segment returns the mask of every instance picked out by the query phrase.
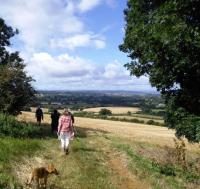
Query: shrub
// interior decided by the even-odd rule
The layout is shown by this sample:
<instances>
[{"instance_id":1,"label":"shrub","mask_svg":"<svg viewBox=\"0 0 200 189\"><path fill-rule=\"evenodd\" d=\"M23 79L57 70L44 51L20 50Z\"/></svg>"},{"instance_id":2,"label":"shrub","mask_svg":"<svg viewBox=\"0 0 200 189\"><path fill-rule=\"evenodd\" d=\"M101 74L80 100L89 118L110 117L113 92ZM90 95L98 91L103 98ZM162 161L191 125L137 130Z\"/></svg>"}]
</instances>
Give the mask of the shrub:
<instances>
[{"instance_id":1,"label":"shrub","mask_svg":"<svg viewBox=\"0 0 200 189\"><path fill-rule=\"evenodd\" d=\"M152 125L156 123L152 120L148 120L146 123L150 125Z\"/></svg>"},{"instance_id":2,"label":"shrub","mask_svg":"<svg viewBox=\"0 0 200 189\"><path fill-rule=\"evenodd\" d=\"M3 136L7 136L23 138L28 137L33 138L31 137L40 136L41 134L41 129L39 127L31 125L32 124L20 122L16 120L14 116L12 116L4 114L0 114L0 135Z\"/></svg>"},{"instance_id":3,"label":"shrub","mask_svg":"<svg viewBox=\"0 0 200 189\"><path fill-rule=\"evenodd\" d=\"M129 115L133 114L129 111L127 113L127 115L131 116Z\"/></svg>"},{"instance_id":4,"label":"shrub","mask_svg":"<svg viewBox=\"0 0 200 189\"><path fill-rule=\"evenodd\" d=\"M99 115L112 115L112 114L111 110L104 108L99 111Z\"/></svg>"}]
</instances>

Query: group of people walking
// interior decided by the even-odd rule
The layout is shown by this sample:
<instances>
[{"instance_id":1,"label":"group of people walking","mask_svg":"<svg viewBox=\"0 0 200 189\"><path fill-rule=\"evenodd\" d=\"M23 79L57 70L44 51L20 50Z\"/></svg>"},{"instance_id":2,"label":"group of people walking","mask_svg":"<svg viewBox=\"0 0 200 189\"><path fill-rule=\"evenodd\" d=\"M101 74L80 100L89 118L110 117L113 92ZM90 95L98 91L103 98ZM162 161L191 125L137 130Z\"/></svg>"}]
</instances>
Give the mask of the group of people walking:
<instances>
[{"instance_id":1,"label":"group of people walking","mask_svg":"<svg viewBox=\"0 0 200 189\"><path fill-rule=\"evenodd\" d=\"M74 117L68 109L65 109L64 108L62 116L56 109L51 113L51 130L52 134L55 133L57 133L58 137L59 138L61 142L61 146L62 150L65 154L68 154L69 152L69 144L70 140L74 137L74 125L73 127L74 121ZM41 124L41 120L43 120L43 112L41 108L39 107L38 107L35 114L39 127Z\"/></svg>"}]
</instances>

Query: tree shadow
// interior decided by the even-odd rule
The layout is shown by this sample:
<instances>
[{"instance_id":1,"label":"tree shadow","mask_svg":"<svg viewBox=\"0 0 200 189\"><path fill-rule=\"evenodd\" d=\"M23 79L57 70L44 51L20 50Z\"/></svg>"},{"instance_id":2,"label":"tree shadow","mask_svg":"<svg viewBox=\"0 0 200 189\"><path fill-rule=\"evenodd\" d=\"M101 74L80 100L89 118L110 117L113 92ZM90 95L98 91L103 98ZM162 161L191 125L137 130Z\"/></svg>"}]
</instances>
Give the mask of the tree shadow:
<instances>
[{"instance_id":1,"label":"tree shadow","mask_svg":"<svg viewBox=\"0 0 200 189\"><path fill-rule=\"evenodd\" d=\"M73 147L72 150L74 152L78 152L82 151L87 152L100 152L100 150L92 149L94 148L80 147Z\"/></svg>"},{"instance_id":2,"label":"tree shadow","mask_svg":"<svg viewBox=\"0 0 200 189\"><path fill-rule=\"evenodd\" d=\"M75 137L81 138L85 138L89 135L91 135L91 133L98 134L96 133L107 134L110 132L99 129L96 129L84 127L85 128L81 127L75 126L75 132L76 130L75 135Z\"/></svg>"},{"instance_id":3,"label":"tree shadow","mask_svg":"<svg viewBox=\"0 0 200 189\"><path fill-rule=\"evenodd\" d=\"M29 138L40 139L50 139L54 138L56 139L58 137L56 132L52 133L51 129L51 125L46 123L42 123L40 126L33 122L29 122L27 123L31 124L33 128L34 127L38 129L36 133L33 133L31 137ZM96 129L84 127L74 126L75 130L75 137L78 138L85 138L92 134L97 134L101 133L102 134L106 134L110 132L108 132L100 129Z\"/></svg>"}]
</instances>

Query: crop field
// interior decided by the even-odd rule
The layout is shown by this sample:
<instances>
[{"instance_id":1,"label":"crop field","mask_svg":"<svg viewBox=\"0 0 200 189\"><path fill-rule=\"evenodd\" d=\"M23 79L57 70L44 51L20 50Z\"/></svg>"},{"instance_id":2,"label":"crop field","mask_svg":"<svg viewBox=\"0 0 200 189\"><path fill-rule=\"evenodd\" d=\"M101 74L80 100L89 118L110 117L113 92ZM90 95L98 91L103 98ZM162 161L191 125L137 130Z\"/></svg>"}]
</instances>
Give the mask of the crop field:
<instances>
[{"instance_id":1,"label":"crop field","mask_svg":"<svg viewBox=\"0 0 200 189\"><path fill-rule=\"evenodd\" d=\"M115 116L109 116L110 118L114 117L115 118L126 119L130 120L135 118L136 119L146 122L150 120L152 120L160 123L164 123L164 120L163 119L159 119L147 118L136 116L132 115L130 116L122 115L119 115Z\"/></svg>"},{"instance_id":2,"label":"crop field","mask_svg":"<svg viewBox=\"0 0 200 189\"><path fill-rule=\"evenodd\" d=\"M127 112L136 113L140 111L141 111L141 109L136 107L99 107L95 108L88 108L83 110L83 111L92 112L98 112L102 109L104 109L102 108L108 109L114 114L126 114Z\"/></svg>"},{"instance_id":3,"label":"crop field","mask_svg":"<svg viewBox=\"0 0 200 189\"><path fill-rule=\"evenodd\" d=\"M194 144L188 143L184 138L185 150L185 155L187 166L182 168L182 162L177 161L176 157L177 153L177 147L174 141L175 136L173 130L170 130L165 127L116 121L103 120L87 118L75 117L76 138L70 144L70 151L69 155L64 155L60 148L60 142L55 135L50 135L50 114L44 114L44 121L41 127L43 132L45 132L46 137L26 140L12 139L1 139L0 142L4 147L4 151L0 152L3 158L4 153L9 153L9 159L5 159L0 168L7 167L7 172L15 178L19 184L25 188L25 184L30 174L32 168L46 165L53 162L59 172L59 176L51 175L48 180L48 187L56 189L150 189L180 189L184 188L188 189L199 188L200 174L199 176L200 164L200 148L199 144ZM28 112L24 112L17 118L24 122L31 122L35 125L35 120L34 113ZM21 149L21 155L15 156L17 148ZM13 146L13 151L7 150ZM9 166L5 163L9 160Z\"/></svg>"}]
</instances>

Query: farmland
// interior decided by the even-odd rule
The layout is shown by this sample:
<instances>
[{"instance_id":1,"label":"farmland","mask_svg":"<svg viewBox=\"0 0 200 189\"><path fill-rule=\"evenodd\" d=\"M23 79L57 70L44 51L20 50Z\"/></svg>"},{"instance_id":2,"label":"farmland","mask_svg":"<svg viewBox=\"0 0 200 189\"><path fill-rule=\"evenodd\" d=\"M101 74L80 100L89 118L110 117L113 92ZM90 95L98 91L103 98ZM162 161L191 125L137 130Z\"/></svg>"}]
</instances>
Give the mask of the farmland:
<instances>
[{"instance_id":1,"label":"farmland","mask_svg":"<svg viewBox=\"0 0 200 189\"><path fill-rule=\"evenodd\" d=\"M183 189L181 188L191 189L199 187L200 177L199 173L200 169L200 145L188 143L185 139L180 140L176 139L174 130L170 130L166 127L153 124L158 122L163 125L163 117L158 115L151 114L143 111L147 105L135 106L121 106L115 103L115 106L99 106L83 108L82 110L71 110L75 116L75 122L76 136L70 145L70 153L66 157L61 150L59 142L56 135L52 135L50 131L50 111L52 107L42 105L44 116L41 127L36 126L35 113L35 108L31 108L31 111L24 111L16 118L21 122L30 124L39 129L40 135L32 138L17 139L13 138L1 138L0 143L5 146L0 151L1 158L0 165L0 176L1 180L0 185L10 189L11 186L21 187L25 187L28 178L33 167L45 166L50 163L54 163L59 172L59 176L52 175L48 180L48 184L49 188L60 189L131 189L155 189ZM102 109L107 109L111 111L112 115L106 115L102 117L99 112ZM131 119L142 121L142 123L128 121ZM62 114L62 108L70 106L63 105L59 110ZM184 161L180 160L180 155L184 157ZM145 97L147 102L150 97ZM180 147L182 143L186 147ZM151 124L146 124L152 120ZM152 106L157 107L156 103ZM110 118L118 120L109 120Z\"/></svg>"},{"instance_id":2,"label":"farmland","mask_svg":"<svg viewBox=\"0 0 200 189\"><path fill-rule=\"evenodd\" d=\"M46 164L53 161L60 172L60 177L52 176L49 180L49 184L55 188L73 188L77 189L88 188L103 188L130 189L135 188L139 189L158 188L189 188L199 188L199 175L193 169L194 164L198 170L197 166L200 153L198 144L190 144L185 139L187 163L191 166L187 168L192 170L182 170L181 163L177 162L174 154L176 151L174 140L174 131L163 127L153 126L142 124L129 123L76 117L75 127L77 131L77 138L71 144L70 153L67 157L63 155L59 148L59 141L53 137L41 140L41 149L30 157L25 154L19 163L13 160L12 167L13 173L22 185L27 178L27 175L32 167ZM34 114L29 112L23 112L19 119L29 122L35 122ZM49 132L50 117L45 113L43 126L44 132ZM172 172L165 172L166 167L171 161L174 166L169 170ZM158 174L160 178L158 181Z\"/></svg>"},{"instance_id":3,"label":"farmland","mask_svg":"<svg viewBox=\"0 0 200 189\"><path fill-rule=\"evenodd\" d=\"M89 108L82 110L88 112L93 112L98 113L101 109L106 108L104 109L108 109L114 114L126 114L127 112L136 113L140 111L141 111L141 109L136 107L98 107L94 108Z\"/></svg>"}]
</instances>

